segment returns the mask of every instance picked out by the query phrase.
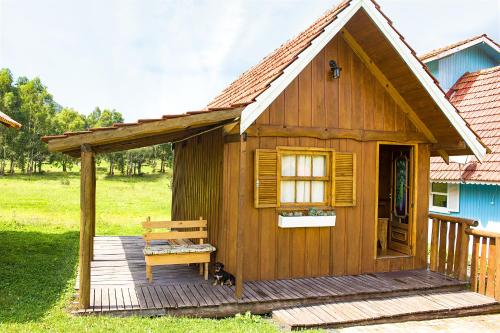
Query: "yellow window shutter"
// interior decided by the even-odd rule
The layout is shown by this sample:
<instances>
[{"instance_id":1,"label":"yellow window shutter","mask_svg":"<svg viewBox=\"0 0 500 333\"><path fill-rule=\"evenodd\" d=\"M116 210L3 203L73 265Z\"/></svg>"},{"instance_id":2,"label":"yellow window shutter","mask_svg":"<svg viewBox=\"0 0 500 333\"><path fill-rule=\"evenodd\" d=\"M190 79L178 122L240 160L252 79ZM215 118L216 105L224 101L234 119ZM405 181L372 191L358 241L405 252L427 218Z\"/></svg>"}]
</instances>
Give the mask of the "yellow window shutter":
<instances>
[{"instance_id":1,"label":"yellow window shutter","mask_svg":"<svg viewBox=\"0 0 500 333\"><path fill-rule=\"evenodd\" d=\"M343 153L337 152L334 154L333 169L334 170L333 177L333 191L332 206L356 206L356 155L353 153Z\"/></svg>"},{"instance_id":2,"label":"yellow window shutter","mask_svg":"<svg viewBox=\"0 0 500 333\"><path fill-rule=\"evenodd\" d=\"M268 149L256 149L255 158L255 171L254 194L255 208L276 207L278 202L277 195L278 191L277 186L278 186L277 175L277 154L276 150Z\"/></svg>"}]
</instances>

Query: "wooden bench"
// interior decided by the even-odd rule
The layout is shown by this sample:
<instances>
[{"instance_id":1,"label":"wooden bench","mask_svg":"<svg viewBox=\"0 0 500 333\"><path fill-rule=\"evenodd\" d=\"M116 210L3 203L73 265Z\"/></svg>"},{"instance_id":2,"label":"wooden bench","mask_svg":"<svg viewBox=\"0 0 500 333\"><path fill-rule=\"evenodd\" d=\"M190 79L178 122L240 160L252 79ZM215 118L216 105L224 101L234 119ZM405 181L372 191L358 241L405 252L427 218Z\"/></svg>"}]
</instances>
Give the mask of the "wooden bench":
<instances>
[{"instance_id":1,"label":"wooden bench","mask_svg":"<svg viewBox=\"0 0 500 333\"><path fill-rule=\"evenodd\" d=\"M208 265L210 262L210 254L216 250L211 244L204 243L204 239L208 238L207 225L207 220L202 219L189 221L151 221L149 217L142 225L146 232L143 235L146 245L143 251L145 257L146 267L146 276L149 282L152 282L152 267L160 265L181 264L200 264L199 270L201 276L204 272L205 281L208 279ZM160 232L153 232L153 229L167 229ZM163 240L162 244L152 244L152 240L156 243ZM192 239L198 240L193 244Z\"/></svg>"}]
</instances>

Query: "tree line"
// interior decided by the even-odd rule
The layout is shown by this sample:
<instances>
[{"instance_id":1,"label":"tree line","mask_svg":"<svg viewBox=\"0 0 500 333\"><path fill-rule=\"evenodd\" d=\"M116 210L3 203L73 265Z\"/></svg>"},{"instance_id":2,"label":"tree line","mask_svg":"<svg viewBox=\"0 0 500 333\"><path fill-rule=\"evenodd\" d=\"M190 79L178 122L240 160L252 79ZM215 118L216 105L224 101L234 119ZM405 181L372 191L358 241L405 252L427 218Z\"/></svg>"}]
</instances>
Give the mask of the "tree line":
<instances>
[{"instance_id":1,"label":"tree line","mask_svg":"<svg viewBox=\"0 0 500 333\"><path fill-rule=\"evenodd\" d=\"M54 165L65 172L72 169L79 160L60 153L50 153L45 143L40 140L42 136L51 135L84 130L96 127L107 127L124 121L122 114L115 110L96 108L87 115L80 113L72 108L64 107L58 104L38 77L31 79L21 76L15 80L10 69L0 69L0 110L22 124L21 130L17 130L0 126L0 175L11 174L16 172L29 173L42 173L44 165L49 164ZM107 173L111 176L118 172L124 175L142 175L142 167L147 164L151 166L153 170L164 173L172 164L173 156L171 144L167 143L150 147L99 155L97 163L105 159L109 167Z\"/></svg>"}]
</instances>

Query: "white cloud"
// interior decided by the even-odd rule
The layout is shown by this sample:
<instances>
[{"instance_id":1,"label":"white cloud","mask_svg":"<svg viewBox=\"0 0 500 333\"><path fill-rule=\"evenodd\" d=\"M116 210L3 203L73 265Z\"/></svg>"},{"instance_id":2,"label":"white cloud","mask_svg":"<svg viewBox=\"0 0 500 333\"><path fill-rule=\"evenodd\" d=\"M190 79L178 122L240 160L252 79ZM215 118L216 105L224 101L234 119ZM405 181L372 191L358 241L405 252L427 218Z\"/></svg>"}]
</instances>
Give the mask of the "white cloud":
<instances>
[{"instance_id":1,"label":"white cloud","mask_svg":"<svg viewBox=\"0 0 500 333\"><path fill-rule=\"evenodd\" d=\"M148 1L130 0L66 0L0 0L0 67L9 67L16 75L39 76L59 103L76 108L81 112L88 113L96 106L115 108L123 113L127 120L156 117L168 113L179 113L203 107L230 82L286 40L291 38L335 4L333 0L281 0L277 1L255 0L152 0ZM379 0L383 9L391 18L396 26L418 52L423 52L467 37L485 32L499 40L499 13L496 0L456 1Z\"/></svg>"}]
</instances>

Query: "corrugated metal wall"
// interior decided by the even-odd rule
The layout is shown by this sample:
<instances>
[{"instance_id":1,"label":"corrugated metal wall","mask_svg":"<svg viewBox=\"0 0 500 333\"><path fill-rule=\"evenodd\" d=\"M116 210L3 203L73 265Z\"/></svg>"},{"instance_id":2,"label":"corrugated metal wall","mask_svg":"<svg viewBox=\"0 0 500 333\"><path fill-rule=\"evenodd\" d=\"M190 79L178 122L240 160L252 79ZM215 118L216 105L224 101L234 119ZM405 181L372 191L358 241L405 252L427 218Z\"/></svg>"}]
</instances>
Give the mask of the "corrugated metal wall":
<instances>
[{"instance_id":1,"label":"corrugated metal wall","mask_svg":"<svg viewBox=\"0 0 500 333\"><path fill-rule=\"evenodd\" d=\"M461 184L460 189L460 211L457 213L453 213L450 215L476 219L479 220L481 227L485 228L489 221L496 221L500 223L500 185L485 185L465 184Z\"/></svg>"},{"instance_id":2,"label":"corrugated metal wall","mask_svg":"<svg viewBox=\"0 0 500 333\"><path fill-rule=\"evenodd\" d=\"M432 73L437 79L444 90L448 91L459 78L466 72L472 72L487 68L493 67L498 65L498 63L482 50L481 46L477 45L438 60L427 63L427 65Z\"/></svg>"}]
</instances>

